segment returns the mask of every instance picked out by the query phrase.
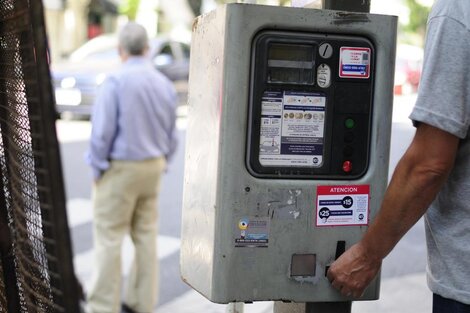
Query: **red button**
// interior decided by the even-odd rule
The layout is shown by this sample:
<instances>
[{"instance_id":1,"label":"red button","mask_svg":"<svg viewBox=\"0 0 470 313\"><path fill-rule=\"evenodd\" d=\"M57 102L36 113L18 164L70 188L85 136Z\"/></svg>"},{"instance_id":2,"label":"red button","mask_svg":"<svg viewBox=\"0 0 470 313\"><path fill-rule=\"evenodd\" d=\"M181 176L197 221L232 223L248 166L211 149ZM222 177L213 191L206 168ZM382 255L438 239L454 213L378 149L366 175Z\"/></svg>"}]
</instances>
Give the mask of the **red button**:
<instances>
[{"instance_id":1,"label":"red button","mask_svg":"<svg viewBox=\"0 0 470 313\"><path fill-rule=\"evenodd\" d=\"M344 172L349 173L352 171L352 162L350 161L345 161L343 164L342 168Z\"/></svg>"}]
</instances>

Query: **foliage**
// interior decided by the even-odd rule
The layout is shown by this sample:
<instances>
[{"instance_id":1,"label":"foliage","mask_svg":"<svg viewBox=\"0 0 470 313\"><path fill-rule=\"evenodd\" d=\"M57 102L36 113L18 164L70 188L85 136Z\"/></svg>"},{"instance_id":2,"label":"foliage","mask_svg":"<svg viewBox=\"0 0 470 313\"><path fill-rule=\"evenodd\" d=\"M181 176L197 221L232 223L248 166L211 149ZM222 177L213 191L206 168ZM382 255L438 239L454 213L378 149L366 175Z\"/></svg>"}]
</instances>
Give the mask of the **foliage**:
<instances>
[{"instance_id":1,"label":"foliage","mask_svg":"<svg viewBox=\"0 0 470 313\"><path fill-rule=\"evenodd\" d=\"M426 6L422 5L415 0L406 0L406 4L410 10L409 24L405 26L404 30L408 32L415 33L422 36L425 32L426 28L427 19L430 12L430 8Z\"/></svg>"},{"instance_id":2,"label":"foliage","mask_svg":"<svg viewBox=\"0 0 470 313\"><path fill-rule=\"evenodd\" d=\"M218 3L221 4L237 2L236 0L214 0ZM290 4L291 2L291 0L278 0L280 5L284 6ZM260 0L258 0L257 3L259 4L263 4L264 1ZM192 0L187 0L190 1Z\"/></svg>"},{"instance_id":3,"label":"foliage","mask_svg":"<svg viewBox=\"0 0 470 313\"><path fill-rule=\"evenodd\" d=\"M134 21L136 17L140 2L140 0L123 0L119 8L119 12L124 15L125 15L130 19L128 20Z\"/></svg>"}]
</instances>

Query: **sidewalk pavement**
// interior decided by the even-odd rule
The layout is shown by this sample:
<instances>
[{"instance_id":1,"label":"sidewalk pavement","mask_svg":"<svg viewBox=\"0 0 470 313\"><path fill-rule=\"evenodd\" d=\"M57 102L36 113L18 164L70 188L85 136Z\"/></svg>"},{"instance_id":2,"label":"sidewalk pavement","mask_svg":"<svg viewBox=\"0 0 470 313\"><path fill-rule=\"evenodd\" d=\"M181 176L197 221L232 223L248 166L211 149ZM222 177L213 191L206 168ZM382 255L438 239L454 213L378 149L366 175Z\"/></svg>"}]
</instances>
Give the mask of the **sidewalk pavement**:
<instances>
[{"instance_id":1,"label":"sidewalk pavement","mask_svg":"<svg viewBox=\"0 0 470 313\"><path fill-rule=\"evenodd\" d=\"M372 301L354 302L352 306L352 313L424 313L432 311L432 294L427 287L425 273L417 273L394 278L383 279L381 285L381 295L379 301ZM177 299L169 303L158 308L154 313L225 313L226 305L216 304L212 303L195 291L191 291L184 294ZM257 302L252 304L245 304L244 309L244 313L273 313L273 302Z\"/></svg>"}]
</instances>

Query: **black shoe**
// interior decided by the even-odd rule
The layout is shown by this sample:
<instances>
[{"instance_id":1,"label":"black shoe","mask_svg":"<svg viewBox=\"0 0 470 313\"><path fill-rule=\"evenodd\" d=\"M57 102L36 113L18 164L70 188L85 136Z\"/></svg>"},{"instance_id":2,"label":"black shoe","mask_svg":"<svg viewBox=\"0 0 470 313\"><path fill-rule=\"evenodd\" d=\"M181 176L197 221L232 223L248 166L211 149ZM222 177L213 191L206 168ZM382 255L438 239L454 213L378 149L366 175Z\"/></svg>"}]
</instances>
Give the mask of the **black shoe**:
<instances>
[{"instance_id":1,"label":"black shoe","mask_svg":"<svg viewBox=\"0 0 470 313\"><path fill-rule=\"evenodd\" d=\"M122 313L139 313L128 306L124 303L122 303Z\"/></svg>"}]
</instances>

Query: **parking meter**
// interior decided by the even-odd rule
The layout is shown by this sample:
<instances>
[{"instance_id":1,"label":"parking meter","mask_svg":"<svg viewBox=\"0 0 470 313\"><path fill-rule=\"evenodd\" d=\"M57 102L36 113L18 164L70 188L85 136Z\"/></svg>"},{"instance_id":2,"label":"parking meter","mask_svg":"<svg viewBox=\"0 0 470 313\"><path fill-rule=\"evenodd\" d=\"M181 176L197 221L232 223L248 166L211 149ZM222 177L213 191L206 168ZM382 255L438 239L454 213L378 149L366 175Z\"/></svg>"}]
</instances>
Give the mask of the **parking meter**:
<instances>
[{"instance_id":1,"label":"parking meter","mask_svg":"<svg viewBox=\"0 0 470 313\"><path fill-rule=\"evenodd\" d=\"M360 239L378 210L387 185L397 18L389 16L321 10L237 4L229 4L197 19L193 28L189 89L189 106L184 187L181 262L181 273L183 280L210 300L219 303L277 300L297 302L349 301L332 288L325 274L329 266L342 252ZM361 300L378 299L380 285L378 277L370 285Z\"/></svg>"}]
</instances>

